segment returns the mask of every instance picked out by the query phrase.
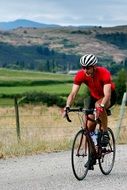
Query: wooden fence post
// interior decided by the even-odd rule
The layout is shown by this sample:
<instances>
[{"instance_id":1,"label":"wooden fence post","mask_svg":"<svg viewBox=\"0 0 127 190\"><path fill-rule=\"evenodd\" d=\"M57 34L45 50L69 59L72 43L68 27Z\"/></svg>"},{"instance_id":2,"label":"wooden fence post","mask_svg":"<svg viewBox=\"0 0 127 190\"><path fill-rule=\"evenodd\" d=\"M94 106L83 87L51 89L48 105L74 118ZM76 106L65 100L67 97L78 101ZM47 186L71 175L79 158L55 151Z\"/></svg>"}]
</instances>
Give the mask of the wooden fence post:
<instances>
[{"instance_id":1,"label":"wooden fence post","mask_svg":"<svg viewBox=\"0 0 127 190\"><path fill-rule=\"evenodd\" d=\"M15 109L16 121L16 127L17 137L18 143L21 139L20 134L20 128L19 115L18 103L17 102L17 97L15 97L14 100Z\"/></svg>"}]
</instances>

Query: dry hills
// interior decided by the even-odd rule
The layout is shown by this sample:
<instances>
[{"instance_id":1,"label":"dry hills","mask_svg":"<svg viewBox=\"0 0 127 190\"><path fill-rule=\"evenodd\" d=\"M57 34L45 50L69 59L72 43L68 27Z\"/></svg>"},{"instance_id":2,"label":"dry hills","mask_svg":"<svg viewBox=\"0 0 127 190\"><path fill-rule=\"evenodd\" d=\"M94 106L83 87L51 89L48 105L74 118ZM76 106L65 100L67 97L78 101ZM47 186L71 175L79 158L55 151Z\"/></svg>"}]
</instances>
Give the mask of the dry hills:
<instances>
[{"instance_id":1,"label":"dry hills","mask_svg":"<svg viewBox=\"0 0 127 190\"><path fill-rule=\"evenodd\" d=\"M120 62L121 61L126 57L127 49L122 49L118 46L112 43L107 42L105 37L105 40L101 40L96 37L99 33L99 35L104 34L116 34L121 33L125 35L127 35L127 26L119 26L117 27L106 28L98 27L86 28L80 27L82 28L74 27L65 27L48 29L26 28L20 28L9 31L1 31L0 34L0 42L8 43L15 46L19 46L24 45L28 46L35 45L45 45L49 47L51 49L57 50L59 52L63 52L68 54L73 53L77 55L81 55L85 53L93 53L101 57L102 56L106 56L113 57L113 58L116 62Z\"/></svg>"}]
</instances>

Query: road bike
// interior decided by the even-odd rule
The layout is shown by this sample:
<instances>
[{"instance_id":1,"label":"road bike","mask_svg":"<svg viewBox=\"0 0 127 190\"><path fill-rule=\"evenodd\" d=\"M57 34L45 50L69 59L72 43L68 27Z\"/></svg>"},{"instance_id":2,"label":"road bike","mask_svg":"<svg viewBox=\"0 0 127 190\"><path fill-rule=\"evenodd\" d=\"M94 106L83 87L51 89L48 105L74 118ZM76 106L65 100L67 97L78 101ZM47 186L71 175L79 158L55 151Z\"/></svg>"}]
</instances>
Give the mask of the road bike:
<instances>
[{"instance_id":1,"label":"road bike","mask_svg":"<svg viewBox=\"0 0 127 190\"><path fill-rule=\"evenodd\" d=\"M75 177L79 180L83 180L86 176L88 172L89 169L94 169L93 165L94 166L98 164L101 171L104 175L108 175L112 170L114 165L115 159L116 146L115 145L115 138L112 129L108 127L108 129L109 141L107 145L103 144L102 139L102 125L101 121L97 116L97 110L95 109L75 108L71 108L66 111L66 117L69 122L71 122L69 115L69 112L75 112L78 114L81 124L81 128L76 134L74 138L72 147L71 156L72 169ZM97 132L96 137L97 135L96 139L91 134L91 133L88 128L88 121L92 119L89 117L89 113L94 115L94 119L91 121L95 122L95 126L96 126L95 130ZM107 110L107 115L109 115L111 110ZM94 134L95 136L95 132L94 131ZM95 139L96 140L96 144L95 141Z\"/></svg>"}]
</instances>

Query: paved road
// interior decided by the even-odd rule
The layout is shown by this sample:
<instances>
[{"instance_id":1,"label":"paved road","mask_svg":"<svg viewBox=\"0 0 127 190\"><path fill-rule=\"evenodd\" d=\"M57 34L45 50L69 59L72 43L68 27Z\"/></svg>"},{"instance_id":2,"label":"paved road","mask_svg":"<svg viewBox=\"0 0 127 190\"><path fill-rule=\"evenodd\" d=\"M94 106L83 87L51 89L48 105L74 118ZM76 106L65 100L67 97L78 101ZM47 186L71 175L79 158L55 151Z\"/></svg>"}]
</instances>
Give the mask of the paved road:
<instances>
[{"instance_id":1,"label":"paved road","mask_svg":"<svg viewBox=\"0 0 127 190\"><path fill-rule=\"evenodd\" d=\"M104 176L100 171L98 166L96 166L94 171L89 171L86 177L83 181L78 181L73 175L71 167L70 158L70 151L64 152L45 154L38 155L19 158L13 158L5 160L0 160L0 190L81 190L85 189L90 190L110 190L108 189L115 190L123 190L127 189L127 145L122 145L117 147L116 161L113 169L110 175Z\"/></svg>"}]
</instances>

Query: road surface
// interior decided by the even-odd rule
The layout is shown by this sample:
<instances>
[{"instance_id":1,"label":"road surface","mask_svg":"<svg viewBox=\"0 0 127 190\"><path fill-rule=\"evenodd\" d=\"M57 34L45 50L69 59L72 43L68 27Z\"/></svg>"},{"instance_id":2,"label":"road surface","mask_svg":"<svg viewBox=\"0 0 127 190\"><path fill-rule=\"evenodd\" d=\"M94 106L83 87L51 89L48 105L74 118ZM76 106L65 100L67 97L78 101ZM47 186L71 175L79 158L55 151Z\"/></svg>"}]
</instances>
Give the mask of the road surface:
<instances>
[{"instance_id":1,"label":"road surface","mask_svg":"<svg viewBox=\"0 0 127 190\"><path fill-rule=\"evenodd\" d=\"M70 156L70 151L55 153L46 153L39 155L20 157L22 158L11 158L4 160L0 159L0 190L84 190L113 190L127 190L127 145L117 145L116 159L114 167L110 175L104 176L101 172L97 164L94 171L89 171L86 177L83 181L78 181L74 176L72 172L71 164L70 160L71 154Z\"/></svg>"}]
</instances>

